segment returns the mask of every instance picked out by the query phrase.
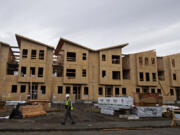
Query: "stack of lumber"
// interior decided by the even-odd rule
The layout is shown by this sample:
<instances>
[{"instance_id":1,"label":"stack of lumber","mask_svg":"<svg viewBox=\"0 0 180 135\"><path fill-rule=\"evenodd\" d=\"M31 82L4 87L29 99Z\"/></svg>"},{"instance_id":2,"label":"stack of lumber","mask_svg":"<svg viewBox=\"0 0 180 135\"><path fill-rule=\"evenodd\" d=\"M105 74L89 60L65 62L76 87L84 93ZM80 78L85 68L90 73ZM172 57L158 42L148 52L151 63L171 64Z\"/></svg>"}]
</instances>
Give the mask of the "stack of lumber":
<instances>
[{"instance_id":1,"label":"stack of lumber","mask_svg":"<svg viewBox=\"0 0 180 135\"><path fill-rule=\"evenodd\" d=\"M20 106L19 110L21 111L23 118L32 117L36 116L45 115L46 113L44 110L42 105L26 105L24 106Z\"/></svg>"},{"instance_id":2,"label":"stack of lumber","mask_svg":"<svg viewBox=\"0 0 180 135\"><path fill-rule=\"evenodd\" d=\"M28 100L27 103L35 104L39 104L42 105L44 110L46 110L50 107L49 106L48 104L51 102L48 100Z\"/></svg>"}]
</instances>

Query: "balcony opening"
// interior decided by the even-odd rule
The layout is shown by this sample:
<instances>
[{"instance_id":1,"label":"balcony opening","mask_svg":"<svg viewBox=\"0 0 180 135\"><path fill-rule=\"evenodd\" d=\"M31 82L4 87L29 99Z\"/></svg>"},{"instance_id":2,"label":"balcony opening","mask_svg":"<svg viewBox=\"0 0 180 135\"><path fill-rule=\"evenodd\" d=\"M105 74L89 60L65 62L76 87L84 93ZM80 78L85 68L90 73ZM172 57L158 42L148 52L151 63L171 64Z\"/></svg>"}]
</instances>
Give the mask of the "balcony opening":
<instances>
[{"instance_id":1,"label":"balcony opening","mask_svg":"<svg viewBox=\"0 0 180 135\"><path fill-rule=\"evenodd\" d=\"M150 81L150 78L149 73L146 73L146 81Z\"/></svg>"},{"instance_id":2,"label":"balcony opening","mask_svg":"<svg viewBox=\"0 0 180 135\"><path fill-rule=\"evenodd\" d=\"M155 93L155 89L151 89L151 93Z\"/></svg>"},{"instance_id":3,"label":"balcony opening","mask_svg":"<svg viewBox=\"0 0 180 135\"><path fill-rule=\"evenodd\" d=\"M41 94L46 94L46 86L41 86Z\"/></svg>"},{"instance_id":4,"label":"balcony opening","mask_svg":"<svg viewBox=\"0 0 180 135\"><path fill-rule=\"evenodd\" d=\"M157 89L157 91L160 95L161 93L161 89Z\"/></svg>"},{"instance_id":5,"label":"balcony opening","mask_svg":"<svg viewBox=\"0 0 180 135\"><path fill-rule=\"evenodd\" d=\"M126 80L130 80L130 70L123 70L123 79Z\"/></svg>"},{"instance_id":6,"label":"balcony opening","mask_svg":"<svg viewBox=\"0 0 180 135\"><path fill-rule=\"evenodd\" d=\"M139 73L140 79L140 81L144 81L144 77L143 72L141 72Z\"/></svg>"},{"instance_id":7,"label":"balcony opening","mask_svg":"<svg viewBox=\"0 0 180 135\"><path fill-rule=\"evenodd\" d=\"M143 88L143 93L149 93L149 91L148 87L143 87L142 90Z\"/></svg>"},{"instance_id":8,"label":"balcony opening","mask_svg":"<svg viewBox=\"0 0 180 135\"><path fill-rule=\"evenodd\" d=\"M28 49L23 49L22 54L22 58L27 58L28 53Z\"/></svg>"},{"instance_id":9,"label":"balcony opening","mask_svg":"<svg viewBox=\"0 0 180 135\"><path fill-rule=\"evenodd\" d=\"M67 52L67 61L70 61L75 62L76 60L76 53L74 52Z\"/></svg>"},{"instance_id":10,"label":"balcony opening","mask_svg":"<svg viewBox=\"0 0 180 135\"><path fill-rule=\"evenodd\" d=\"M18 63L7 63L7 75L18 75L18 67L19 67Z\"/></svg>"},{"instance_id":11,"label":"balcony opening","mask_svg":"<svg viewBox=\"0 0 180 135\"><path fill-rule=\"evenodd\" d=\"M155 58L151 58L152 65L153 64L155 64Z\"/></svg>"},{"instance_id":12,"label":"balcony opening","mask_svg":"<svg viewBox=\"0 0 180 135\"><path fill-rule=\"evenodd\" d=\"M86 53L83 53L82 59L85 60L86 60Z\"/></svg>"},{"instance_id":13,"label":"balcony opening","mask_svg":"<svg viewBox=\"0 0 180 135\"><path fill-rule=\"evenodd\" d=\"M99 95L103 95L103 88L101 87L99 87L98 92Z\"/></svg>"},{"instance_id":14,"label":"balcony opening","mask_svg":"<svg viewBox=\"0 0 180 135\"><path fill-rule=\"evenodd\" d=\"M63 87L62 86L58 86L58 94L62 94L63 92Z\"/></svg>"},{"instance_id":15,"label":"balcony opening","mask_svg":"<svg viewBox=\"0 0 180 135\"><path fill-rule=\"evenodd\" d=\"M105 97L112 97L113 95L113 90L112 86L106 86L105 89Z\"/></svg>"},{"instance_id":16,"label":"balcony opening","mask_svg":"<svg viewBox=\"0 0 180 135\"><path fill-rule=\"evenodd\" d=\"M86 77L86 69L83 69L82 72L82 77Z\"/></svg>"},{"instance_id":17,"label":"balcony opening","mask_svg":"<svg viewBox=\"0 0 180 135\"><path fill-rule=\"evenodd\" d=\"M119 88L115 88L115 94L117 97L120 93L119 92Z\"/></svg>"},{"instance_id":18,"label":"balcony opening","mask_svg":"<svg viewBox=\"0 0 180 135\"><path fill-rule=\"evenodd\" d=\"M104 78L106 75L106 71L104 69L102 72L102 77Z\"/></svg>"},{"instance_id":19,"label":"balcony opening","mask_svg":"<svg viewBox=\"0 0 180 135\"><path fill-rule=\"evenodd\" d=\"M40 60L44 60L44 50L40 50L39 53L39 58Z\"/></svg>"},{"instance_id":20,"label":"balcony opening","mask_svg":"<svg viewBox=\"0 0 180 135\"><path fill-rule=\"evenodd\" d=\"M40 67L38 69L38 77L43 77L43 69L44 68Z\"/></svg>"},{"instance_id":21,"label":"balcony opening","mask_svg":"<svg viewBox=\"0 0 180 135\"><path fill-rule=\"evenodd\" d=\"M30 75L33 75L34 77L35 73L35 67L30 67Z\"/></svg>"},{"instance_id":22,"label":"balcony opening","mask_svg":"<svg viewBox=\"0 0 180 135\"><path fill-rule=\"evenodd\" d=\"M174 90L172 89L170 89L170 94L171 96L174 95Z\"/></svg>"},{"instance_id":23,"label":"balcony opening","mask_svg":"<svg viewBox=\"0 0 180 135\"><path fill-rule=\"evenodd\" d=\"M84 95L88 95L88 87L84 87Z\"/></svg>"},{"instance_id":24,"label":"balcony opening","mask_svg":"<svg viewBox=\"0 0 180 135\"><path fill-rule=\"evenodd\" d=\"M68 85L66 88L66 94L70 94L71 89Z\"/></svg>"},{"instance_id":25,"label":"balcony opening","mask_svg":"<svg viewBox=\"0 0 180 135\"><path fill-rule=\"evenodd\" d=\"M126 88L122 88L122 94L126 95Z\"/></svg>"},{"instance_id":26,"label":"balcony opening","mask_svg":"<svg viewBox=\"0 0 180 135\"><path fill-rule=\"evenodd\" d=\"M140 88L136 88L136 93L140 93Z\"/></svg>"},{"instance_id":27,"label":"balcony opening","mask_svg":"<svg viewBox=\"0 0 180 135\"><path fill-rule=\"evenodd\" d=\"M155 83L156 80L156 73L152 73L152 78Z\"/></svg>"},{"instance_id":28,"label":"balcony opening","mask_svg":"<svg viewBox=\"0 0 180 135\"><path fill-rule=\"evenodd\" d=\"M26 89L26 85L21 85L21 93L25 93Z\"/></svg>"},{"instance_id":29,"label":"balcony opening","mask_svg":"<svg viewBox=\"0 0 180 135\"><path fill-rule=\"evenodd\" d=\"M120 71L112 71L112 79L115 80L120 80Z\"/></svg>"},{"instance_id":30,"label":"balcony opening","mask_svg":"<svg viewBox=\"0 0 180 135\"><path fill-rule=\"evenodd\" d=\"M53 65L53 76L56 77L63 77L63 73L64 71L63 66L55 65Z\"/></svg>"},{"instance_id":31,"label":"balcony opening","mask_svg":"<svg viewBox=\"0 0 180 135\"><path fill-rule=\"evenodd\" d=\"M158 71L158 78L160 81L164 81L165 80L164 71Z\"/></svg>"},{"instance_id":32,"label":"balcony opening","mask_svg":"<svg viewBox=\"0 0 180 135\"><path fill-rule=\"evenodd\" d=\"M31 50L31 59L36 59L36 50Z\"/></svg>"},{"instance_id":33,"label":"balcony opening","mask_svg":"<svg viewBox=\"0 0 180 135\"><path fill-rule=\"evenodd\" d=\"M12 85L11 92L12 93L17 93L17 85Z\"/></svg>"},{"instance_id":34,"label":"balcony opening","mask_svg":"<svg viewBox=\"0 0 180 135\"><path fill-rule=\"evenodd\" d=\"M120 56L118 55L112 55L112 64L120 64Z\"/></svg>"},{"instance_id":35,"label":"balcony opening","mask_svg":"<svg viewBox=\"0 0 180 135\"><path fill-rule=\"evenodd\" d=\"M21 67L21 77L25 77L26 75L26 67Z\"/></svg>"},{"instance_id":36,"label":"balcony opening","mask_svg":"<svg viewBox=\"0 0 180 135\"><path fill-rule=\"evenodd\" d=\"M145 65L148 65L149 63L148 57L145 57Z\"/></svg>"},{"instance_id":37,"label":"balcony opening","mask_svg":"<svg viewBox=\"0 0 180 135\"><path fill-rule=\"evenodd\" d=\"M176 80L176 74L174 72L173 76L173 80Z\"/></svg>"},{"instance_id":38,"label":"balcony opening","mask_svg":"<svg viewBox=\"0 0 180 135\"><path fill-rule=\"evenodd\" d=\"M75 78L76 76L76 70L74 69L66 69L66 76L70 78Z\"/></svg>"},{"instance_id":39,"label":"balcony opening","mask_svg":"<svg viewBox=\"0 0 180 135\"><path fill-rule=\"evenodd\" d=\"M104 53L102 56L102 61L106 61L106 55Z\"/></svg>"},{"instance_id":40,"label":"balcony opening","mask_svg":"<svg viewBox=\"0 0 180 135\"><path fill-rule=\"evenodd\" d=\"M143 61L142 57L139 57L139 64L142 65L143 63Z\"/></svg>"}]
</instances>

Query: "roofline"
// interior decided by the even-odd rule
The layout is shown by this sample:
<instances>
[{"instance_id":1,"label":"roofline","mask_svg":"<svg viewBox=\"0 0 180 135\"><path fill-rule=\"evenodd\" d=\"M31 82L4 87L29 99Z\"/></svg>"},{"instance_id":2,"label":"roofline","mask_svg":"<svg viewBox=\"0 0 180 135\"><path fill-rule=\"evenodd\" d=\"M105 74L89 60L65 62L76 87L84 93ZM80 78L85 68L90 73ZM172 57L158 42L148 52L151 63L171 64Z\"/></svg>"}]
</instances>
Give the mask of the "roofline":
<instances>
[{"instance_id":1,"label":"roofline","mask_svg":"<svg viewBox=\"0 0 180 135\"><path fill-rule=\"evenodd\" d=\"M171 56L180 55L180 53L174 53L176 54L165 55L167 56L163 56L161 57Z\"/></svg>"},{"instance_id":2,"label":"roofline","mask_svg":"<svg viewBox=\"0 0 180 135\"><path fill-rule=\"evenodd\" d=\"M54 47L51 46L38 41L28 38L18 34L15 34L16 38L19 48L20 48L21 44L21 42L19 41L24 40L34 43L47 47L54 50Z\"/></svg>"},{"instance_id":3,"label":"roofline","mask_svg":"<svg viewBox=\"0 0 180 135\"><path fill-rule=\"evenodd\" d=\"M128 43L123 44L109 47L95 50L84 46L80 44L74 42L64 38L60 38L60 39L55 50L55 53L57 56L59 51L62 47L64 42L66 42L77 46L91 51L96 52L110 49L119 48L119 47L122 48L128 45Z\"/></svg>"},{"instance_id":4,"label":"roofline","mask_svg":"<svg viewBox=\"0 0 180 135\"><path fill-rule=\"evenodd\" d=\"M63 43L66 42L77 46L88 50L95 51L95 50L89 48L82 45L69 40L64 38L60 38L60 39L55 50L55 54L58 54L58 52L62 47Z\"/></svg>"},{"instance_id":5,"label":"roofline","mask_svg":"<svg viewBox=\"0 0 180 135\"><path fill-rule=\"evenodd\" d=\"M11 46L7 43L0 41L0 44L10 47Z\"/></svg>"},{"instance_id":6,"label":"roofline","mask_svg":"<svg viewBox=\"0 0 180 135\"><path fill-rule=\"evenodd\" d=\"M127 55L131 55L144 53L151 52L155 52L156 53L155 49L151 50L150 50L138 52L134 53L126 54Z\"/></svg>"},{"instance_id":7,"label":"roofline","mask_svg":"<svg viewBox=\"0 0 180 135\"><path fill-rule=\"evenodd\" d=\"M104 48L96 50L96 51L100 51L112 49L118 48L122 48L128 45L130 43L125 43L123 44L117 45Z\"/></svg>"}]
</instances>

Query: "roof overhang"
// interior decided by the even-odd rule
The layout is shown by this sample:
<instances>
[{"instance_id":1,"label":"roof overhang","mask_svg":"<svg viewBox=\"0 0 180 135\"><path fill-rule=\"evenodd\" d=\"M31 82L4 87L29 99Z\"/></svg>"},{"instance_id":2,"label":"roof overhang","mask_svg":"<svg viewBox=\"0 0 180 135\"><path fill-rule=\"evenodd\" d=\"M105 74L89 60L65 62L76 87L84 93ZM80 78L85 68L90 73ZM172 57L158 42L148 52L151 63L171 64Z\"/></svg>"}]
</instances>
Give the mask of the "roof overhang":
<instances>
[{"instance_id":1,"label":"roof overhang","mask_svg":"<svg viewBox=\"0 0 180 135\"><path fill-rule=\"evenodd\" d=\"M10 47L11 46L7 43L0 41L0 44L6 46Z\"/></svg>"},{"instance_id":2,"label":"roof overhang","mask_svg":"<svg viewBox=\"0 0 180 135\"><path fill-rule=\"evenodd\" d=\"M40 42L26 37L16 34L15 33L16 38L19 48L21 47L21 40L23 40L33 43L41 45L49 48L54 50L54 47L51 46Z\"/></svg>"},{"instance_id":3,"label":"roof overhang","mask_svg":"<svg viewBox=\"0 0 180 135\"><path fill-rule=\"evenodd\" d=\"M58 55L59 51L61 50L63 45L65 42L79 47L89 50L95 52L106 50L111 49L122 48L128 45L128 43L123 44L109 47L96 50L91 49L82 45L71 41L64 38L60 38L60 39L57 46L55 50L55 55Z\"/></svg>"}]
</instances>

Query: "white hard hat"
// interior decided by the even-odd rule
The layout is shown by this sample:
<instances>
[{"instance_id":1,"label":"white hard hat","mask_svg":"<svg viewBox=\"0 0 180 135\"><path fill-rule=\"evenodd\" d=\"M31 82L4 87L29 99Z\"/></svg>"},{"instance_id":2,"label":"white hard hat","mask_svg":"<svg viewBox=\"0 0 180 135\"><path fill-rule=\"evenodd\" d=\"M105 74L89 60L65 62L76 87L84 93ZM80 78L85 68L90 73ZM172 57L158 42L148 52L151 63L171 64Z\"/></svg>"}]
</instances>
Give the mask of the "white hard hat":
<instances>
[{"instance_id":1,"label":"white hard hat","mask_svg":"<svg viewBox=\"0 0 180 135\"><path fill-rule=\"evenodd\" d=\"M66 94L66 97L70 97L70 95L68 94Z\"/></svg>"}]
</instances>

